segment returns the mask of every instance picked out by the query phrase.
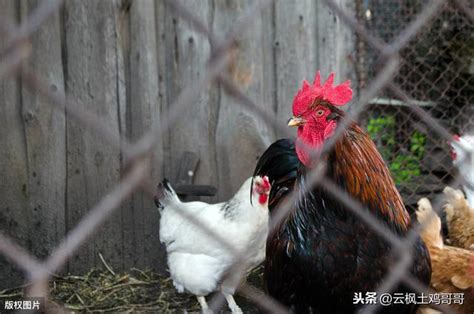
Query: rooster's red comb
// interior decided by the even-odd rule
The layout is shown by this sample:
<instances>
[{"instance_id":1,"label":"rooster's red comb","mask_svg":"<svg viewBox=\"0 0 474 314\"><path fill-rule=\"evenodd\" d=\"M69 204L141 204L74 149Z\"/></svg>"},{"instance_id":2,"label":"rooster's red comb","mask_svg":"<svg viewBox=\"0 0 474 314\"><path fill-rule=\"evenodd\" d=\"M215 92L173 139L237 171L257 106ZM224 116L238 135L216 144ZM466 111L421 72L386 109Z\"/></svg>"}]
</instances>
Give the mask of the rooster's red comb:
<instances>
[{"instance_id":1,"label":"rooster's red comb","mask_svg":"<svg viewBox=\"0 0 474 314\"><path fill-rule=\"evenodd\" d=\"M303 86L294 97L293 106L293 114L296 116L307 110L308 106L312 105L316 99L319 99L327 102L335 106L342 106L349 102L352 98L352 90L350 86L351 82L348 80L340 85L334 86L333 85L335 73L331 73L325 83L321 86L321 81L320 72L318 71L312 85L305 80L303 82Z\"/></svg>"}]
</instances>

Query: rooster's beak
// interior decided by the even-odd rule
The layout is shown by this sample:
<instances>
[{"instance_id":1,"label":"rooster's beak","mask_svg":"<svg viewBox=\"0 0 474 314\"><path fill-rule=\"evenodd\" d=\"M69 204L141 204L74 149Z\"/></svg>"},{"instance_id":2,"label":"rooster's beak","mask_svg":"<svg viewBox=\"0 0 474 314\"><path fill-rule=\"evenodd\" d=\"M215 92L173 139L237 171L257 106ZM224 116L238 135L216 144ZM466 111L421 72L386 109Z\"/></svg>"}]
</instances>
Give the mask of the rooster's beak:
<instances>
[{"instance_id":1,"label":"rooster's beak","mask_svg":"<svg viewBox=\"0 0 474 314\"><path fill-rule=\"evenodd\" d=\"M301 126L301 125L305 124L306 121L303 118L299 117L294 117L294 116L288 120L288 126L293 127Z\"/></svg>"}]
</instances>

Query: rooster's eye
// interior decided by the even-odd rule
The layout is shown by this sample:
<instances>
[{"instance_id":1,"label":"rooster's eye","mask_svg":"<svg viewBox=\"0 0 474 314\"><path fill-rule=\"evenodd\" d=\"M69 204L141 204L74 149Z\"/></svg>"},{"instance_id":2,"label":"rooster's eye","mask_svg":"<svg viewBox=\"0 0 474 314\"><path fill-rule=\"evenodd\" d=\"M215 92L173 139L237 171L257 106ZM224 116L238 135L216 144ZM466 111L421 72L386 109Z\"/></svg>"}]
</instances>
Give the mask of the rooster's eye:
<instances>
[{"instance_id":1,"label":"rooster's eye","mask_svg":"<svg viewBox=\"0 0 474 314\"><path fill-rule=\"evenodd\" d=\"M320 117L324 114L324 110L318 110L316 113L317 116Z\"/></svg>"}]
</instances>

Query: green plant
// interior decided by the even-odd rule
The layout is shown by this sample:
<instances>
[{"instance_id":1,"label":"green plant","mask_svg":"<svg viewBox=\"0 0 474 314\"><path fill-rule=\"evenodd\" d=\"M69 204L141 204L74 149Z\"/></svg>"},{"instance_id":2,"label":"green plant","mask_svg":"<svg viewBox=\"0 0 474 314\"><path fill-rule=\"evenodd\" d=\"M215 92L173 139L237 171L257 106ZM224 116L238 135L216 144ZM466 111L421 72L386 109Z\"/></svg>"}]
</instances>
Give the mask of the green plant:
<instances>
[{"instance_id":1,"label":"green plant","mask_svg":"<svg viewBox=\"0 0 474 314\"><path fill-rule=\"evenodd\" d=\"M395 147L395 116L380 116L382 117L371 118L367 126L367 131L378 147L380 152L382 156L385 160L390 160L391 154Z\"/></svg>"},{"instance_id":2,"label":"green plant","mask_svg":"<svg viewBox=\"0 0 474 314\"><path fill-rule=\"evenodd\" d=\"M416 157L421 160L425 151L425 148L426 136L422 133L418 131L414 131L411 136L410 139L410 152Z\"/></svg>"},{"instance_id":3,"label":"green plant","mask_svg":"<svg viewBox=\"0 0 474 314\"><path fill-rule=\"evenodd\" d=\"M410 146L407 148L397 146L396 137L396 121L394 115L389 115L371 118L368 123L367 130L369 134L376 144L382 156L386 161L393 176L396 184L402 184L411 180L412 178L421 174L420 162L424 155L425 149L426 136L418 131L414 131L410 136Z\"/></svg>"}]
</instances>

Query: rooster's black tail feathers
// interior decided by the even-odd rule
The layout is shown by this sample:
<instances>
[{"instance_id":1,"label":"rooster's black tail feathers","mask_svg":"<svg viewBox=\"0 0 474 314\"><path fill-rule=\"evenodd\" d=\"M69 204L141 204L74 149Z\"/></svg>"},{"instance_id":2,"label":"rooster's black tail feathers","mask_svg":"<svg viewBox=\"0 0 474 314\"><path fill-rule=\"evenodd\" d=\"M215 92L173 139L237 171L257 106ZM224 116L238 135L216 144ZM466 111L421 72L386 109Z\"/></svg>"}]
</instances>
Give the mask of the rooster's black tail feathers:
<instances>
[{"instance_id":1,"label":"rooster's black tail feathers","mask_svg":"<svg viewBox=\"0 0 474 314\"><path fill-rule=\"evenodd\" d=\"M269 207L271 211L282 198L287 194L293 190L294 183L298 174L298 170L301 165L296 153L293 139L280 139L270 145L260 158L257 163L253 176L268 176L271 184L272 185L269 197Z\"/></svg>"}]
</instances>

